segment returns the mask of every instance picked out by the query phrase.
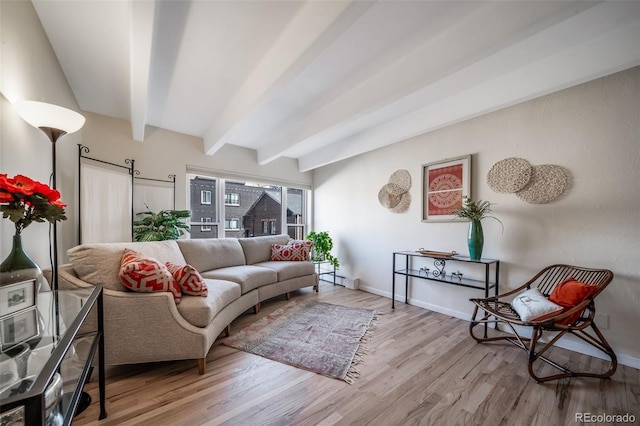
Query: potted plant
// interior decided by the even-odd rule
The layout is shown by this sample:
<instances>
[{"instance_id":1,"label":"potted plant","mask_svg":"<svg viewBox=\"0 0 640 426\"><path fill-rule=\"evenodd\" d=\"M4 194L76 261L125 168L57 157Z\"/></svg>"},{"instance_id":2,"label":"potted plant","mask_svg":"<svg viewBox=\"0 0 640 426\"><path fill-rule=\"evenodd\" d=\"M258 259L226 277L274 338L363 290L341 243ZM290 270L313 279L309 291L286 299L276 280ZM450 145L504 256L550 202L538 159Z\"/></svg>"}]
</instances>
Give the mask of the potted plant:
<instances>
[{"instance_id":1,"label":"potted plant","mask_svg":"<svg viewBox=\"0 0 640 426\"><path fill-rule=\"evenodd\" d=\"M492 218L499 222L503 228L502 222L492 214L491 208L492 203L480 200L474 201L466 195L462 206L453 212L456 217L470 220L467 242L468 241L469 255L472 260L480 260L483 248L484 238L481 220L485 218Z\"/></svg>"},{"instance_id":2,"label":"potted plant","mask_svg":"<svg viewBox=\"0 0 640 426\"><path fill-rule=\"evenodd\" d=\"M333 242L327 231L319 232L312 231L308 234L306 239L313 242L313 245L311 253L311 261L327 261L337 269L340 265L338 259L329 253L333 247Z\"/></svg>"},{"instance_id":3,"label":"potted plant","mask_svg":"<svg viewBox=\"0 0 640 426\"><path fill-rule=\"evenodd\" d=\"M162 210L156 213L152 212L147 206L148 211L136 214L147 216L142 219L134 222L134 232L136 241L157 241L177 239L186 232L189 232L189 226L182 219L188 218L191 214L190 210Z\"/></svg>"}]
</instances>

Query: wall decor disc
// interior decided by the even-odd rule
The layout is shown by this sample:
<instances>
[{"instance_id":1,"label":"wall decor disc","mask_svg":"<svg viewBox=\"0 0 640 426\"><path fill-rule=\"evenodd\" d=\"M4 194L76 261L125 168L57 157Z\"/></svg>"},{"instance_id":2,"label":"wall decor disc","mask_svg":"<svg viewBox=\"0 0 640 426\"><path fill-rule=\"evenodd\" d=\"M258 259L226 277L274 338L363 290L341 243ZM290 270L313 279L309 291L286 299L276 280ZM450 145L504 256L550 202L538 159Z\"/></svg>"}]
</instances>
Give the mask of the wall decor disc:
<instances>
[{"instance_id":1,"label":"wall decor disc","mask_svg":"<svg viewBox=\"0 0 640 426\"><path fill-rule=\"evenodd\" d=\"M394 172L390 177L388 183L390 192L393 194L399 195L406 192L410 189L411 185L411 177L409 172L405 169L401 169Z\"/></svg>"},{"instance_id":2,"label":"wall decor disc","mask_svg":"<svg viewBox=\"0 0 640 426\"><path fill-rule=\"evenodd\" d=\"M392 194L387 191L387 185L384 185L380 190L378 194L378 199L381 205L386 208L389 209L396 207L401 201L402 195L398 195Z\"/></svg>"},{"instance_id":3,"label":"wall decor disc","mask_svg":"<svg viewBox=\"0 0 640 426\"><path fill-rule=\"evenodd\" d=\"M503 193L515 193L525 188L531 179L532 171L532 167L527 160L520 158L512 157L500 161L494 164L487 175L487 183L494 192Z\"/></svg>"},{"instance_id":4,"label":"wall decor disc","mask_svg":"<svg viewBox=\"0 0 640 426\"><path fill-rule=\"evenodd\" d=\"M563 193L568 183L568 179L566 174L560 166L552 165L540 165L532 167L532 174L528 185L520 191L516 192L517 196L524 201L533 204L542 204L547 203L553 200Z\"/></svg>"},{"instance_id":5,"label":"wall decor disc","mask_svg":"<svg viewBox=\"0 0 640 426\"><path fill-rule=\"evenodd\" d=\"M390 208L389 210L393 213L402 213L406 212L409 208L411 201L411 197L409 192L406 192L402 194L400 202L394 207Z\"/></svg>"},{"instance_id":6,"label":"wall decor disc","mask_svg":"<svg viewBox=\"0 0 640 426\"><path fill-rule=\"evenodd\" d=\"M383 188L390 194L400 196L404 193L408 191L408 189L405 189L403 186L396 183L391 182L386 184Z\"/></svg>"}]
</instances>

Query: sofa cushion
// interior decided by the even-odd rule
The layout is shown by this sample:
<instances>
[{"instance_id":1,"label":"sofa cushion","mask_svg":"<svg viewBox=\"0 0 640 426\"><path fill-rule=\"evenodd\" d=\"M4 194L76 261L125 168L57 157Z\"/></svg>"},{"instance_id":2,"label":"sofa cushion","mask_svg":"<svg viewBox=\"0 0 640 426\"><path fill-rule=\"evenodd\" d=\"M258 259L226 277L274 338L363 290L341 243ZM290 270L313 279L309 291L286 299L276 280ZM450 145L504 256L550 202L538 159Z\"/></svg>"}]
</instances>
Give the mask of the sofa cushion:
<instances>
[{"instance_id":1,"label":"sofa cushion","mask_svg":"<svg viewBox=\"0 0 640 426\"><path fill-rule=\"evenodd\" d=\"M276 244L272 245L270 261L305 261L309 260L310 251L313 246L313 241L297 240L290 240L286 245Z\"/></svg>"},{"instance_id":2,"label":"sofa cushion","mask_svg":"<svg viewBox=\"0 0 640 426\"><path fill-rule=\"evenodd\" d=\"M144 242L102 243L83 244L67 250L67 254L78 277L85 282L92 284L99 284L108 289L120 291L129 291L121 282L119 276L121 261L125 248L129 248L149 257L153 258L162 263L169 262L180 264L187 263L175 240L168 241Z\"/></svg>"},{"instance_id":3,"label":"sofa cushion","mask_svg":"<svg viewBox=\"0 0 640 426\"><path fill-rule=\"evenodd\" d=\"M125 249L125 253L122 257L120 272L120 279L124 286L134 291L146 293L151 292L171 292L176 303L180 302L182 297L181 290L176 280L166 266L154 259L143 255L133 250Z\"/></svg>"},{"instance_id":4,"label":"sofa cushion","mask_svg":"<svg viewBox=\"0 0 640 426\"><path fill-rule=\"evenodd\" d=\"M186 321L195 326L200 327L204 327L208 326L218 313L225 307L237 299L241 297L241 287L238 283L222 280L208 279L204 279L206 285L208 289L208 293L206 297L200 297L185 295L181 303L177 307L179 312Z\"/></svg>"},{"instance_id":5,"label":"sofa cushion","mask_svg":"<svg viewBox=\"0 0 640 426\"><path fill-rule=\"evenodd\" d=\"M277 272L278 281L284 281L290 279L314 274L315 270L313 262L287 261L268 261L259 263L253 266L258 266L271 269Z\"/></svg>"},{"instance_id":6,"label":"sofa cushion","mask_svg":"<svg viewBox=\"0 0 640 426\"><path fill-rule=\"evenodd\" d=\"M273 244L277 244L286 245L290 238L288 235L276 235L274 236L264 236L248 238L240 238L238 240L242 247L246 261L246 264L250 265L271 260L271 248Z\"/></svg>"},{"instance_id":7,"label":"sofa cushion","mask_svg":"<svg viewBox=\"0 0 640 426\"><path fill-rule=\"evenodd\" d=\"M167 261L165 265L176 281L183 293L187 295L198 296L207 296L207 287L203 279L196 269L192 266L187 264L183 265L178 265Z\"/></svg>"},{"instance_id":8,"label":"sofa cushion","mask_svg":"<svg viewBox=\"0 0 640 426\"><path fill-rule=\"evenodd\" d=\"M251 265L243 265L223 268L202 272L203 278L208 278L232 281L241 285L242 295L261 286L277 282L278 278L275 270Z\"/></svg>"},{"instance_id":9,"label":"sofa cushion","mask_svg":"<svg viewBox=\"0 0 640 426\"><path fill-rule=\"evenodd\" d=\"M178 240L178 245L184 256L186 262L194 267L200 272L227 267L234 266L245 265L245 257L241 246L237 239L233 238L209 238L207 239L188 239Z\"/></svg>"}]
</instances>

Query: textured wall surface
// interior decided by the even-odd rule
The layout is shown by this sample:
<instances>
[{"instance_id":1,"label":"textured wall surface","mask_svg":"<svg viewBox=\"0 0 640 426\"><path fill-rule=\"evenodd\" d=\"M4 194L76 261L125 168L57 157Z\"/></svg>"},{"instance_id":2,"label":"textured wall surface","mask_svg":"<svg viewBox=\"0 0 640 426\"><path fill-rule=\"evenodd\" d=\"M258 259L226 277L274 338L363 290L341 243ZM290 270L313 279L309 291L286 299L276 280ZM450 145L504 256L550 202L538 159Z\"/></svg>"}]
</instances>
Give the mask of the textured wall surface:
<instances>
[{"instance_id":1,"label":"textured wall surface","mask_svg":"<svg viewBox=\"0 0 640 426\"><path fill-rule=\"evenodd\" d=\"M445 128L315 171L315 230L329 230L336 243L336 253L342 262L344 275L360 278L360 287L375 293L391 296L392 251L425 248L466 253L467 223L421 223L421 165L472 153L472 197L495 202L494 213L504 223L504 233L496 221L484 220L485 244L483 256L501 260L502 289L515 288L542 267L556 262L613 269L616 279L598 299L598 313L609 315L609 323L605 335L628 363L640 362L640 345L637 339L637 326L640 321L640 190L640 68L635 68ZM507 157L523 157L533 165L557 164L569 172L569 188L562 196L549 204L535 205L525 203L513 195L494 193L486 184L486 175L493 164ZM462 318L469 318L473 307L467 298L481 296L480 291L414 279L409 295L411 303ZM408 213L394 215L378 204L377 193L390 174L397 169L409 169L414 183L410 191L413 201ZM453 266L469 276L480 272ZM399 292L404 296L404 285Z\"/></svg>"}]
</instances>

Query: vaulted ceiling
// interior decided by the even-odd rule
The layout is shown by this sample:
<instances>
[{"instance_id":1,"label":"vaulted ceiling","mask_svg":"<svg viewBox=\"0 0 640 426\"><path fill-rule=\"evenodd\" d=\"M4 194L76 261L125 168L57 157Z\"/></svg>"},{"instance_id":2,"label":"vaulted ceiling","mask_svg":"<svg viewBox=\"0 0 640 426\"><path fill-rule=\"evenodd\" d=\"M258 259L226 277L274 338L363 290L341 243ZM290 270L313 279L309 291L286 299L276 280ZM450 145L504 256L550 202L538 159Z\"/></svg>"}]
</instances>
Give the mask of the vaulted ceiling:
<instances>
[{"instance_id":1,"label":"vaulted ceiling","mask_svg":"<svg viewBox=\"0 0 640 426\"><path fill-rule=\"evenodd\" d=\"M213 1L165 0L77 1L36 0L32 1L81 109L130 121L134 140L145 141L145 127L149 125L203 138L203 153L214 155L225 143L256 149L258 163L265 164L281 157L296 158L302 172L400 141L404 139L640 64L640 2L534 1L493 2L477 1Z\"/></svg>"}]
</instances>

